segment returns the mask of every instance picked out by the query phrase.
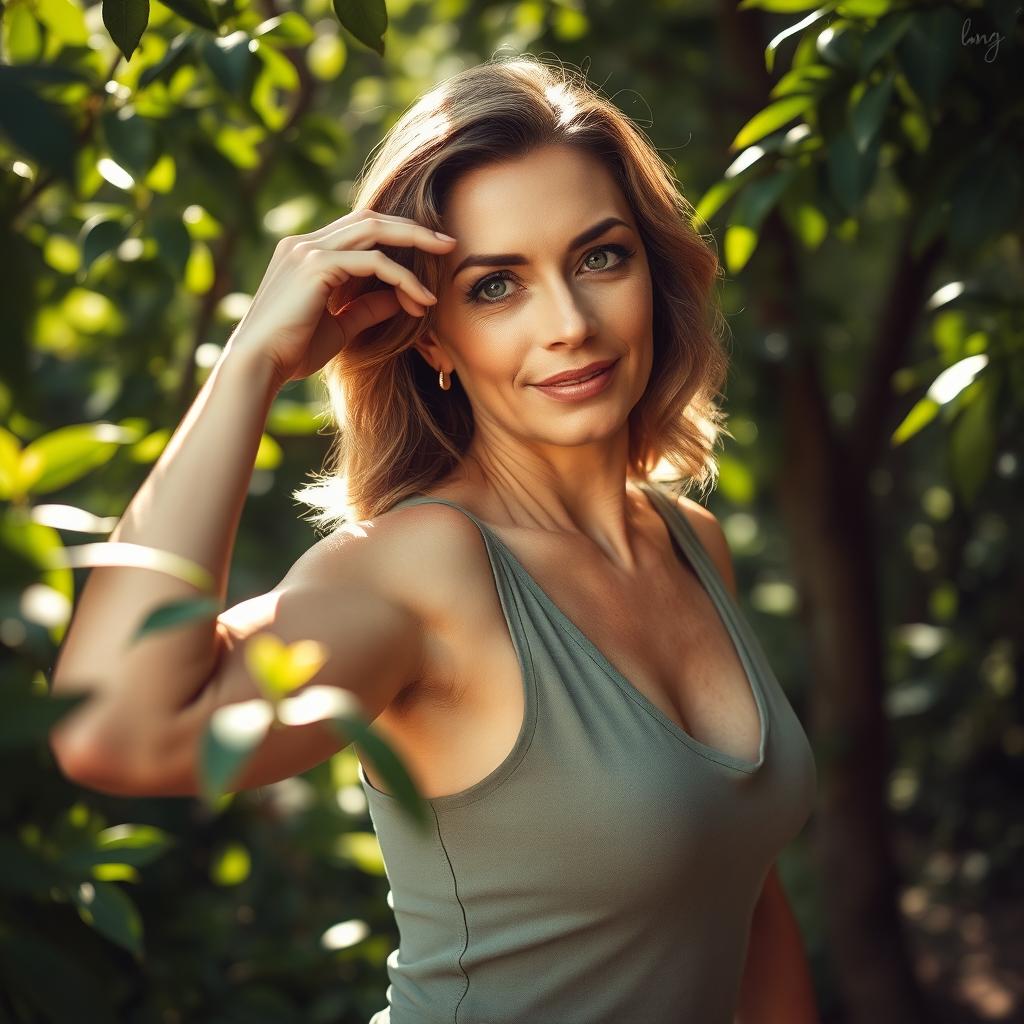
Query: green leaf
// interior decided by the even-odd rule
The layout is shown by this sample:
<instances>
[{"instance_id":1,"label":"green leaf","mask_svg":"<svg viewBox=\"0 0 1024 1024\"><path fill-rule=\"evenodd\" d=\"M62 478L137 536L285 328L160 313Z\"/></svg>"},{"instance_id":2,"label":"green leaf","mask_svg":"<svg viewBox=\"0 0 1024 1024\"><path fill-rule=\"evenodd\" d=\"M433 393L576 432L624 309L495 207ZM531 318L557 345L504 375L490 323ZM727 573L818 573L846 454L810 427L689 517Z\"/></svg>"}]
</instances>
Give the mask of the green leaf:
<instances>
[{"instance_id":1,"label":"green leaf","mask_svg":"<svg viewBox=\"0 0 1024 1024\"><path fill-rule=\"evenodd\" d=\"M31 442L22 452L16 488L20 493L42 494L57 490L77 480L112 458L118 445L134 443L138 437L137 432L111 423L99 422L75 425L59 428Z\"/></svg>"},{"instance_id":2,"label":"green leaf","mask_svg":"<svg viewBox=\"0 0 1024 1024\"><path fill-rule=\"evenodd\" d=\"M220 24L216 7L207 0L160 0L163 4L183 19L201 28L214 32L219 30Z\"/></svg>"},{"instance_id":3,"label":"green leaf","mask_svg":"<svg viewBox=\"0 0 1024 1024\"><path fill-rule=\"evenodd\" d=\"M383 36L388 24L388 15L384 0L333 0L333 8L340 23L346 29L359 41L382 56L384 55L384 43Z\"/></svg>"},{"instance_id":4,"label":"green leaf","mask_svg":"<svg viewBox=\"0 0 1024 1024\"><path fill-rule=\"evenodd\" d=\"M892 8L894 0L842 0L838 8L840 15L853 19L873 19L885 16Z\"/></svg>"},{"instance_id":5,"label":"green leaf","mask_svg":"<svg viewBox=\"0 0 1024 1024\"><path fill-rule=\"evenodd\" d=\"M130 643L136 642L148 634L161 631L198 620L216 617L223 608L223 604L217 597L201 596L174 601L161 605L149 614L132 637Z\"/></svg>"},{"instance_id":6,"label":"green leaf","mask_svg":"<svg viewBox=\"0 0 1024 1024\"><path fill-rule=\"evenodd\" d=\"M261 66L255 78L250 99L252 107L268 130L276 131L282 128L288 119L291 103L290 98L299 85L298 73L291 61L261 39L255 53L261 62Z\"/></svg>"},{"instance_id":7,"label":"green leaf","mask_svg":"<svg viewBox=\"0 0 1024 1024\"><path fill-rule=\"evenodd\" d=\"M10 67L0 65L0 137L6 138L13 147L66 182L74 181L75 174L75 157L77 150L77 133L74 123L62 107L38 96L32 89L32 82L39 74L39 68L22 66ZM72 73L69 77L80 78Z\"/></svg>"},{"instance_id":8,"label":"green leaf","mask_svg":"<svg viewBox=\"0 0 1024 1024\"><path fill-rule=\"evenodd\" d=\"M146 68L139 78L139 88L143 89L158 80L165 81L169 80L178 67L182 66L187 59L195 59L194 43L200 37L193 31L189 30L178 34L171 42L162 58L154 64Z\"/></svg>"},{"instance_id":9,"label":"green leaf","mask_svg":"<svg viewBox=\"0 0 1024 1024\"><path fill-rule=\"evenodd\" d=\"M744 181L740 176L720 181L713 185L699 201L695 209L695 217L706 222L724 205L739 188Z\"/></svg>"},{"instance_id":10,"label":"green leaf","mask_svg":"<svg viewBox=\"0 0 1024 1024\"><path fill-rule=\"evenodd\" d=\"M272 633L263 632L249 638L245 645L245 660L247 668L268 697L276 699L289 693L309 682L326 662L329 652L324 645L312 640L300 640L287 645Z\"/></svg>"},{"instance_id":11,"label":"green leaf","mask_svg":"<svg viewBox=\"0 0 1024 1024\"><path fill-rule=\"evenodd\" d=\"M867 88L852 111L850 117L850 128L858 154L864 155L878 133L888 106L893 84L893 74L891 73L880 82Z\"/></svg>"},{"instance_id":12,"label":"green leaf","mask_svg":"<svg viewBox=\"0 0 1024 1024\"><path fill-rule=\"evenodd\" d=\"M280 45L292 47L306 47L316 39L315 30L303 16L295 11L288 11L280 15L264 21L252 32L254 36Z\"/></svg>"},{"instance_id":13,"label":"green leaf","mask_svg":"<svg viewBox=\"0 0 1024 1024\"><path fill-rule=\"evenodd\" d=\"M797 168L791 167L767 177L760 178L747 184L733 208L730 223L743 225L756 231L772 208L793 181L798 172Z\"/></svg>"},{"instance_id":14,"label":"green leaf","mask_svg":"<svg viewBox=\"0 0 1024 1024\"><path fill-rule=\"evenodd\" d=\"M83 10L68 0L35 0L35 11L37 16L53 35L68 46L86 46L88 42L88 31Z\"/></svg>"},{"instance_id":15,"label":"green leaf","mask_svg":"<svg viewBox=\"0 0 1024 1024\"><path fill-rule=\"evenodd\" d=\"M776 99L792 94L809 94L820 98L836 78L836 72L831 68L821 64L808 64L791 69L774 85L769 94L771 98Z\"/></svg>"},{"instance_id":16,"label":"green leaf","mask_svg":"<svg viewBox=\"0 0 1024 1024\"><path fill-rule=\"evenodd\" d=\"M0 576L8 588L20 591L41 582L64 596L70 605L74 596L74 580L69 568L58 564L65 550L58 531L31 519L31 510L9 506L0 510Z\"/></svg>"},{"instance_id":17,"label":"green leaf","mask_svg":"<svg viewBox=\"0 0 1024 1024\"><path fill-rule=\"evenodd\" d=\"M862 39L858 68L861 78L865 78L877 62L895 46L912 25L914 16L906 12L900 12L885 17L865 33Z\"/></svg>"},{"instance_id":18,"label":"green leaf","mask_svg":"<svg viewBox=\"0 0 1024 1024\"><path fill-rule=\"evenodd\" d=\"M134 113L130 107L124 106L116 109L108 107L102 113L101 120L104 136L113 159L137 179L143 177L152 167L161 150L155 125L152 121Z\"/></svg>"},{"instance_id":19,"label":"green leaf","mask_svg":"<svg viewBox=\"0 0 1024 1024\"><path fill-rule=\"evenodd\" d=\"M760 178L746 185L732 209L725 237L724 250L728 269L734 274L744 267L757 247L759 229L764 219L798 173L797 167L791 167L765 178Z\"/></svg>"},{"instance_id":20,"label":"green leaf","mask_svg":"<svg viewBox=\"0 0 1024 1024\"><path fill-rule=\"evenodd\" d=\"M738 6L740 10L758 8L772 12L785 14L796 13L815 7L817 3L806 0L743 0Z\"/></svg>"},{"instance_id":21,"label":"green leaf","mask_svg":"<svg viewBox=\"0 0 1024 1024\"><path fill-rule=\"evenodd\" d=\"M69 894L76 905L83 920L108 939L132 953L139 961L142 956L143 925L138 910L131 898L115 883L94 880L69 888Z\"/></svg>"},{"instance_id":22,"label":"green leaf","mask_svg":"<svg viewBox=\"0 0 1024 1024\"><path fill-rule=\"evenodd\" d=\"M255 699L224 705L213 712L205 730L201 744L199 771L202 797L210 805L226 793L253 751L260 745L274 721L274 707L268 700Z\"/></svg>"},{"instance_id":23,"label":"green leaf","mask_svg":"<svg viewBox=\"0 0 1024 1024\"><path fill-rule=\"evenodd\" d=\"M925 396L916 403L907 414L893 433L890 439L890 444L894 447L902 444L916 434L935 418L941 407L939 403L929 396Z\"/></svg>"},{"instance_id":24,"label":"green leaf","mask_svg":"<svg viewBox=\"0 0 1024 1024\"><path fill-rule=\"evenodd\" d=\"M774 60L777 49L786 39L801 32L808 27L813 24L835 7L835 0L831 0L817 9L795 24L777 34L768 44L765 51L765 61L768 72L772 74L774 67Z\"/></svg>"},{"instance_id":25,"label":"green leaf","mask_svg":"<svg viewBox=\"0 0 1024 1024\"><path fill-rule=\"evenodd\" d=\"M86 843L77 845L62 852L57 863L68 872L87 873L98 864L122 864L138 867L144 866L159 858L178 843L177 839L161 829L154 826L141 824L121 824L103 830Z\"/></svg>"},{"instance_id":26,"label":"green leaf","mask_svg":"<svg viewBox=\"0 0 1024 1024\"><path fill-rule=\"evenodd\" d=\"M963 393L963 401L951 429L949 453L952 476L958 491L966 504L973 505L984 481L991 473L996 445L994 388L991 384L990 377L986 375L975 380Z\"/></svg>"},{"instance_id":27,"label":"green leaf","mask_svg":"<svg viewBox=\"0 0 1024 1024\"><path fill-rule=\"evenodd\" d=\"M813 251L819 247L827 235L829 227L827 217L809 200L796 196L792 197L787 193L781 200L781 211L789 227L797 236L806 250Z\"/></svg>"},{"instance_id":28,"label":"green leaf","mask_svg":"<svg viewBox=\"0 0 1024 1024\"><path fill-rule=\"evenodd\" d=\"M821 59L838 70L848 72L855 69L860 58L861 35L850 27L848 23L837 21L816 36L816 50Z\"/></svg>"},{"instance_id":29,"label":"green leaf","mask_svg":"<svg viewBox=\"0 0 1024 1024\"><path fill-rule=\"evenodd\" d=\"M5 428L0 427L0 500L10 499L15 489L21 457L21 442L17 437Z\"/></svg>"},{"instance_id":30,"label":"green leaf","mask_svg":"<svg viewBox=\"0 0 1024 1024\"><path fill-rule=\"evenodd\" d=\"M875 136L864 154L859 152L848 128L838 133L829 141L826 164L832 193L847 213L852 213L868 190L876 174L880 147L879 136Z\"/></svg>"},{"instance_id":31,"label":"green leaf","mask_svg":"<svg viewBox=\"0 0 1024 1024\"><path fill-rule=\"evenodd\" d=\"M205 592L213 593L216 585L213 575L202 565L169 551L126 542L107 542L72 546L47 553L45 561L48 568L74 568L112 565L138 567L165 573L190 584Z\"/></svg>"},{"instance_id":32,"label":"green leaf","mask_svg":"<svg viewBox=\"0 0 1024 1024\"><path fill-rule=\"evenodd\" d=\"M227 93L239 99L248 98L261 65L257 57L249 48L251 40L247 33L238 31L223 37L211 37L204 39L200 45L202 57L216 80Z\"/></svg>"},{"instance_id":33,"label":"green leaf","mask_svg":"<svg viewBox=\"0 0 1024 1024\"><path fill-rule=\"evenodd\" d=\"M815 97L811 93L789 95L771 104L757 114L746 123L731 143L730 149L743 148L760 139L771 132L781 127L800 115L814 104Z\"/></svg>"},{"instance_id":34,"label":"green leaf","mask_svg":"<svg viewBox=\"0 0 1024 1024\"><path fill-rule=\"evenodd\" d=\"M155 216L148 227L148 233L157 243L157 258L176 281L183 276L191 251L191 237L179 213Z\"/></svg>"},{"instance_id":35,"label":"green leaf","mask_svg":"<svg viewBox=\"0 0 1024 1024\"><path fill-rule=\"evenodd\" d=\"M28 4L4 4L2 25L7 53L4 58L16 64L30 63L38 60L42 57L44 45L41 27Z\"/></svg>"},{"instance_id":36,"label":"green leaf","mask_svg":"<svg viewBox=\"0 0 1024 1024\"><path fill-rule=\"evenodd\" d=\"M342 739L355 743L365 755L380 777L389 793L395 797L400 806L425 833L429 826L429 813L428 808L402 762L387 743L383 741L361 717L356 715L346 715L334 717L334 725Z\"/></svg>"},{"instance_id":37,"label":"green leaf","mask_svg":"<svg viewBox=\"0 0 1024 1024\"><path fill-rule=\"evenodd\" d=\"M726 228L724 243L724 253L727 267L731 272L736 273L744 267L755 250L758 242L758 233L750 228L743 225L731 225Z\"/></svg>"},{"instance_id":38,"label":"green leaf","mask_svg":"<svg viewBox=\"0 0 1024 1024\"><path fill-rule=\"evenodd\" d=\"M102 19L112 39L124 56L126 60L130 60L138 45L149 21L149 0L102 0Z\"/></svg>"},{"instance_id":39,"label":"green leaf","mask_svg":"<svg viewBox=\"0 0 1024 1024\"><path fill-rule=\"evenodd\" d=\"M960 36L962 17L958 10L940 9L915 12L912 23L902 35L897 46L897 55L908 82L927 107L934 108L938 105L942 90L954 70L956 53L962 44Z\"/></svg>"},{"instance_id":40,"label":"green leaf","mask_svg":"<svg viewBox=\"0 0 1024 1024\"><path fill-rule=\"evenodd\" d=\"M84 222L79 233L79 243L81 250L81 269L84 274L98 258L106 253L115 251L128 234L128 226L123 224L119 218L109 218L103 215L98 215Z\"/></svg>"}]
</instances>

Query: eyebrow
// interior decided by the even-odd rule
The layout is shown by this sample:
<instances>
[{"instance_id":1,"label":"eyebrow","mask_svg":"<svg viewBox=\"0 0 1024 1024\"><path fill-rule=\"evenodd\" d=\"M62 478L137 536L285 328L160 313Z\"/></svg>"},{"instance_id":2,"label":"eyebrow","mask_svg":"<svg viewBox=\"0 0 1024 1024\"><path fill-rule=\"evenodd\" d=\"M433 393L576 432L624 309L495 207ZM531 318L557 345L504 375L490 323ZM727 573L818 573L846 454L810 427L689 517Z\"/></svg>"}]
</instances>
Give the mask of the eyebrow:
<instances>
[{"instance_id":1,"label":"eyebrow","mask_svg":"<svg viewBox=\"0 0 1024 1024\"><path fill-rule=\"evenodd\" d=\"M521 254L513 253L509 254L470 254L456 267L451 276L453 278L457 276L464 270L473 266L489 267L528 264L527 258ZM578 235L569 243L568 252L573 250L601 236L614 226L631 227L617 216L610 216L595 224Z\"/></svg>"}]
</instances>

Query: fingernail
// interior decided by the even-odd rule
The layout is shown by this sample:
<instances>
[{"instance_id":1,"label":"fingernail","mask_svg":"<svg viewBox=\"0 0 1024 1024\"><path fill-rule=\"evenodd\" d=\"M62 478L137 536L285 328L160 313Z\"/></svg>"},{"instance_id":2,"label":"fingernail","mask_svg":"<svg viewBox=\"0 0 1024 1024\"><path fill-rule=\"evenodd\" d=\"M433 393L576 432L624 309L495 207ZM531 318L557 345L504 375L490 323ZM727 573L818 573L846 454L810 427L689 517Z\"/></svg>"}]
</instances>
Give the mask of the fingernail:
<instances>
[{"instance_id":1,"label":"fingernail","mask_svg":"<svg viewBox=\"0 0 1024 1024\"><path fill-rule=\"evenodd\" d=\"M433 232L439 239L447 241L453 241L457 240L454 237L438 231Z\"/></svg>"}]
</instances>

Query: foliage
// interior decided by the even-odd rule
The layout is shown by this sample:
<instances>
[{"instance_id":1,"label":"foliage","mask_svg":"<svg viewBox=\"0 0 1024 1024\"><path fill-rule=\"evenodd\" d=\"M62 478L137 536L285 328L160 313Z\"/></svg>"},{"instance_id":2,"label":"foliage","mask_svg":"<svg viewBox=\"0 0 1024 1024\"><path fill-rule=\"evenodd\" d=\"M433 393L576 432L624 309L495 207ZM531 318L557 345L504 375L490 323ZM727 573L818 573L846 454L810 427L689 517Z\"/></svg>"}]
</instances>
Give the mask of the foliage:
<instances>
[{"instance_id":1,"label":"foliage","mask_svg":"<svg viewBox=\"0 0 1024 1024\"><path fill-rule=\"evenodd\" d=\"M265 641L250 653L267 698L243 716L229 710L209 732L207 800L120 801L76 788L57 772L45 738L78 699L50 697L46 682L76 594L75 570L98 564L148 564L196 582L196 600L160 611L144 629L161 629L221 610L205 593L203 573L162 553L100 543L163 448L248 300L278 237L315 228L346 211L348 183L392 116L432 82L506 43L617 71L648 96L668 141L682 124L704 140L687 158L684 179L708 181L695 210L708 226L722 222L726 309L738 310L763 275L775 292L795 286L763 258L764 233L780 221L808 259L802 270L817 303L799 315L832 358L824 370L838 419L858 368L887 368L867 357L874 322L862 296L882 294L892 237L905 238L909 262L944 256L943 284L929 290L911 327L919 344L875 382L898 406L888 454L907 475L888 551L899 568L890 638L888 715L903 731L891 802L909 823L990 851L991 880L1008 870L1024 840L976 797L997 785L975 765L1024 752L1012 603L1002 596L1015 574L1003 513L1019 471L1024 364L1020 222L1024 204L1021 27L1012 2L925 6L868 0L813 5L797 0L745 0L740 8L773 21L764 52L766 72L776 75L767 104L744 116L716 117L733 98L713 13L665 3L638 20L632 10L570 3L396 3L314 0L281 12L271 2L10 0L3 11L0 72L0 239L4 254L0 456L1 750L7 781L0 802L0 1015L19 1021L113 1020L364 1021L383 1004L384 958L396 939L384 905L385 880L348 749L311 773L256 793L231 794L229 780L264 729L336 714L416 814L417 800L402 766L352 709L288 696L312 677L317 651ZM720 496L773 663L797 677L790 583L765 529L745 547L751 521L764 519L768 474L780 465L778 396L747 371L730 402L739 449L723 457ZM275 401L259 451L231 574L233 600L261 589L306 547L284 482L322 456L321 409L309 383L291 386ZM738 324L739 346L761 371L779 357L779 338ZM932 767L925 739L948 728L947 765ZM989 44L963 43L967 17ZM891 465L871 479L894 483ZM932 794L957 791L947 807ZM992 31L1004 40L992 60Z\"/></svg>"}]
</instances>

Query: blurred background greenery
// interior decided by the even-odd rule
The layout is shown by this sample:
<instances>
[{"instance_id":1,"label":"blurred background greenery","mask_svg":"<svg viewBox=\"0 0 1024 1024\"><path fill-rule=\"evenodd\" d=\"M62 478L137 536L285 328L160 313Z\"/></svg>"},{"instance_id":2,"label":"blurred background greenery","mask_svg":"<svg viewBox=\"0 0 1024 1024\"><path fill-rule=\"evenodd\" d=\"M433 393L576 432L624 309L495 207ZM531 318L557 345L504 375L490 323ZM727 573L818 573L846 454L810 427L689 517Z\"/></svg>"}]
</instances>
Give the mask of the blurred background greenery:
<instances>
[{"instance_id":1,"label":"blurred background greenery","mask_svg":"<svg viewBox=\"0 0 1024 1024\"><path fill-rule=\"evenodd\" d=\"M247 306L279 239L343 216L361 163L402 110L433 83L496 52L530 51L578 66L653 138L727 266L721 294L730 329L729 441L709 505L723 523L734 554L742 600L813 743L819 768L819 808L779 865L805 938L825 1023L1024 1021L1022 582L1020 491L1023 387L1024 17L1016 2L896 3L891 0L613 3L608 0L302 0L172 0L6 0L0 26L0 304L3 310L0 394L0 764L0 1020L363 1024L384 1002L386 955L398 944L382 865L350 748L300 778L214 800L115 798L76 787L57 770L46 736L65 706L48 696L48 676L85 574L58 559L63 549L104 539L152 465ZM316 538L289 495L325 457L324 394L315 380L289 385L274 404L260 448L233 560L228 604L267 590Z\"/></svg>"}]
</instances>

